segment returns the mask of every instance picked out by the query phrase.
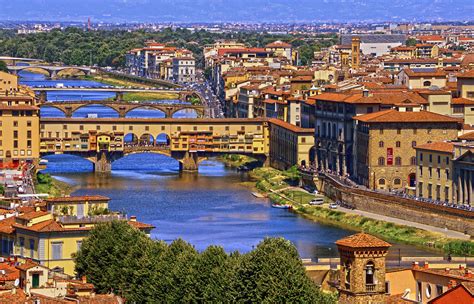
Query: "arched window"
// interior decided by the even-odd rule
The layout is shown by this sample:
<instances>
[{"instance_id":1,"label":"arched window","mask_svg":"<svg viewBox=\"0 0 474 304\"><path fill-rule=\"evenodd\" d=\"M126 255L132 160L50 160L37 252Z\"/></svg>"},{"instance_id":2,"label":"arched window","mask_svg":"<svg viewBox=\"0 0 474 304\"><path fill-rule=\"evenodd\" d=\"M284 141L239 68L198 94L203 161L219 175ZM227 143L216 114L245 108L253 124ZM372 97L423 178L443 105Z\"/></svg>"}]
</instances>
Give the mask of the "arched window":
<instances>
[{"instance_id":1,"label":"arched window","mask_svg":"<svg viewBox=\"0 0 474 304\"><path fill-rule=\"evenodd\" d=\"M351 277L351 265L348 261L345 265L345 284L347 289L351 288L350 287Z\"/></svg>"},{"instance_id":2,"label":"arched window","mask_svg":"<svg viewBox=\"0 0 474 304\"><path fill-rule=\"evenodd\" d=\"M417 143L416 141L412 141L412 147L416 147Z\"/></svg>"},{"instance_id":3,"label":"arched window","mask_svg":"<svg viewBox=\"0 0 474 304\"><path fill-rule=\"evenodd\" d=\"M379 183L378 181L379 185L385 185L385 179L379 179Z\"/></svg>"},{"instance_id":4,"label":"arched window","mask_svg":"<svg viewBox=\"0 0 474 304\"><path fill-rule=\"evenodd\" d=\"M394 179L394 185L400 185L401 184L401 180L399 178L395 178L397 179Z\"/></svg>"},{"instance_id":5,"label":"arched window","mask_svg":"<svg viewBox=\"0 0 474 304\"><path fill-rule=\"evenodd\" d=\"M401 147L401 142L399 141L396 142L396 147L399 147L397 148Z\"/></svg>"},{"instance_id":6,"label":"arched window","mask_svg":"<svg viewBox=\"0 0 474 304\"><path fill-rule=\"evenodd\" d=\"M385 158L383 157L379 157L378 161L378 165L383 166L385 165Z\"/></svg>"},{"instance_id":7,"label":"arched window","mask_svg":"<svg viewBox=\"0 0 474 304\"><path fill-rule=\"evenodd\" d=\"M417 164L417 160L416 157L411 157L410 163L412 164L410 165L416 165Z\"/></svg>"},{"instance_id":8,"label":"arched window","mask_svg":"<svg viewBox=\"0 0 474 304\"><path fill-rule=\"evenodd\" d=\"M379 141L379 147L382 148L384 147L384 142L383 141Z\"/></svg>"},{"instance_id":9,"label":"arched window","mask_svg":"<svg viewBox=\"0 0 474 304\"><path fill-rule=\"evenodd\" d=\"M373 262L368 262L366 265L365 269L365 273L366 285L371 285L375 284L374 276L375 272L375 267Z\"/></svg>"},{"instance_id":10,"label":"arched window","mask_svg":"<svg viewBox=\"0 0 474 304\"><path fill-rule=\"evenodd\" d=\"M429 81L424 81L423 84L423 86L427 87L431 86L431 82Z\"/></svg>"},{"instance_id":11,"label":"arched window","mask_svg":"<svg viewBox=\"0 0 474 304\"><path fill-rule=\"evenodd\" d=\"M401 166L400 165L402 164L402 160L401 157L396 157L395 160L395 165Z\"/></svg>"}]
</instances>

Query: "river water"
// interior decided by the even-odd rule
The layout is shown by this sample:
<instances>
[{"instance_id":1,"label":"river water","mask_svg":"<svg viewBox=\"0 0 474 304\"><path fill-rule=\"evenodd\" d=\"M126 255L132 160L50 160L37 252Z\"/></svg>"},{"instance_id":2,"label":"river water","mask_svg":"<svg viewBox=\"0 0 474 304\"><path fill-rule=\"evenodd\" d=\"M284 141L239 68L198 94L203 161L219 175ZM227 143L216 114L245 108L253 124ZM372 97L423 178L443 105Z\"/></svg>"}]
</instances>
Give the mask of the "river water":
<instances>
[{"instance_id":1,"label":"river water","mask_svg":"<svg viewBox=\"0 0 474 304\"><path fill-rule=\"evenodd\" d=\"M131 155L116 161L112 166L112 173L108 175L100 175L92 173L92 164L78 157L67 155L57 155L46 157L49 161L46 172L76 187L73 195L103 195L111 198L110 206L111 210L124 211L129 215L136 215L138 220L152 224L156 227L152 232L153 238L171 241L177 238L181 238L193 244L199 251L210 245L221 245L229 252L236 250L246 253L259 243L263 238L281 236L293 242L297 248L302 258L331 257L338 257L335 241L355 232L309 221L289 211L272 208L267 200L253 197L250 191L239 183L248 179L246 175L227 168L218 160L210 160L200 163L199 174L180 173L178 161L162 155L145 153ZM437 255L411 246L394 244L389 253L389 258L398 259L399 249L402 256ZM41 82L45 85L51 85L47 79L30 79L28 73L22 83ZM80 80L61 80L66 86L68 81L74 81L76 85L91 85ZM150 117L150 112L135 113L136 117ZM111 97L101 93L95 96L99 99ZM65 96L58 93L54 98L64 100ZM41 115L53 117L56 113L48 112ZM40 78L34 74L32 78ZM99 86L99 82L91 84ZM76 96L82 95L77 91ZM189 117L186 113L182 117Z\"/></svg>"}]
</instances>

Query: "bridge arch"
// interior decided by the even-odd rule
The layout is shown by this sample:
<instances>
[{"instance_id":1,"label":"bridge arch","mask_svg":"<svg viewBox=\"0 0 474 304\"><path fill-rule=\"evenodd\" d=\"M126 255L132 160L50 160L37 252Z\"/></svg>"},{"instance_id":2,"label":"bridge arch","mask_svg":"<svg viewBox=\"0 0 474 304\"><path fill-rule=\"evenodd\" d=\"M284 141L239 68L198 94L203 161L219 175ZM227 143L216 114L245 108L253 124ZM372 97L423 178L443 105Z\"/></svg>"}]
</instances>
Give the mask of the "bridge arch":
<instances>
[{"instance_id":1,"label":"bridge arch","mask_svg":"<svg viewBox=\"0 0 474 304\"><path fill-rule=\"evenodd\" d=\"M150 113L161 113L163 118L167 118L168 116L164 108L162 107L158 107L153 105L149 105L143 104L145 105L140 105L133 107L125 111L124 112L125 117L136 117L132 115L135 110L138 114L139 111L150 111ZM153 115L151 116L154 118L160 118L162 117L157 117ZM139 116L142 117L144 116Z\"/></svg>"},{"instance_id":2,"label":"bridge arch","mask_svg":"<svg viewBox=\"0 0 474 304\"><path fill-rule=\"evenodd\" d=\"M185 114L186 113L185 111L193 110L195 114L195 117L188 117L191 118L195 118L202 117L204 116L201 110L199 110L191 105L187 106L184 106L178 109L173 110L170 114L171 118L179 118L174 116L177 114L179 115L181 113Z\"/></svg>"},{"instance_id":3,"label":"bridge arch","mask_svg":"<svg viewBox=\"0 0 474 304\"><path fill-rule=\"evenodd\" d=\"M92 107L97 106L106 107L112 110L116 114L116 118L120 116L120 113L118 109L112 104L104 103L102 103L99 101L96 102L93 102L76 105L72 106L69 106L70 110L68 110L68 105L64 104L56 106L57 108L61 108L65 109L63 110L66 114L67 117L73 117L75 113L76 115L78 111L78 110L83 109L88 107Z\"/></svg>"},{"instance_id":4,"label":"bridge arch","mask_svg":"<svg viewBox=\"0 0 474 304\"><path fill-rule=\"evenodd\" d=\"M46 68L47 67L37 66L26 65L20 67L15 70L17 74L18 73L24 71L28 71L33 72L39 70L46 72L44 74L51 78L52 76L52 71Z\"/></svg>"},{"instance_id":5,"label":"bridge arch","mask_svg":"<svg viewBox=\"0 0 474 304\"><path fill-rule=\"evenodd\" d=\"M42 117L67 117L67 113L65 109L56 105L52 103L47 103L42 105L41 104L40 111L41 118ZM43 109L51 111L52 109L54 113L49 113L52 115L46 115L43 113L41 113L43 110ZM58 114L60 114L61 112L62 116Z\"/></svg>"},{"instance_id":6,"label":"bridge arch","mask_svg":"<svg viewBox=\"0 0 474 304\"><path fill-rule=\"evenodd\" d=\"M138 145L141 146L154 146L155 144L155 138L149 133L144 133L143 135L142 133L138 139Z\"/></svg>"},{"instance_id":7,"label":"bridge arch","mask_svg":"<svg viewBox=\"0 0 474 304\"><path fill-rule=\"evenodd\" d=\"M90 74L90 71L87 70L79 67L65 67L67 68L60 69L56 71L56 75L59 76L63 74L64 72L69 71L73 71L78 72L86 76ZM51 72L50 74L52 74Z\"/></svg>"},{"instance_id":8,"label":"bridge arch","mask_svg":"<svg viewBox=\"0 0 474 304\"><path fill-rule=\"evenodd\" d=\"M170 136L166 133L164 133L162 132L156 136L156 140L155 141L157 145L164 145L169 146L171 142L171 140Z\"/></svg>"}]
</instances>

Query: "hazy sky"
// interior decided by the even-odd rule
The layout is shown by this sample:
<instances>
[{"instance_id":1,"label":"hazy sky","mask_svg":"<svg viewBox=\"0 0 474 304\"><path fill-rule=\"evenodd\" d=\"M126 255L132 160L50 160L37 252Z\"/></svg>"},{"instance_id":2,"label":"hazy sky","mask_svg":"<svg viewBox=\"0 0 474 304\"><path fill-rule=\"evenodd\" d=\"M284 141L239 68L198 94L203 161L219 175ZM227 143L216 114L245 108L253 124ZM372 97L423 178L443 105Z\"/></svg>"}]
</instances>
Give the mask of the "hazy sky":
<instances>
[{"instance_id":1,"label":"hazy sky","mask_svg":"<svg viewBox=\"0 0 474 304\"><path fill-rule=\"evenodd\" d=\"M0 20L40 20L63 21L82 21L90 17L95 21L128 22L161 22L165 21L188 22L240 21L251 22L340 21L382 20L386 21L437 20L474 20L474 0L320 0L0 0Z\"/></svg>"}]
</instances>

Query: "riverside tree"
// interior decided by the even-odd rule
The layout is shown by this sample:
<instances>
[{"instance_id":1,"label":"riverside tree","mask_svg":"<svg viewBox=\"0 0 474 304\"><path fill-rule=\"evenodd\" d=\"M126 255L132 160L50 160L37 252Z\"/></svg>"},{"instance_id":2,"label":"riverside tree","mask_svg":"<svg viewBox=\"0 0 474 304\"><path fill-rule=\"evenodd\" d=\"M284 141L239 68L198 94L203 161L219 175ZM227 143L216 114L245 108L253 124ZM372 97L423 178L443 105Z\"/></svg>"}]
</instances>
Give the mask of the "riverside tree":
<instances>
[{"instance_id":1,"label":"riverside tree","mask_svg":"<svg viewBox=\"0 0 474 304\"><path fill-rule=\"evenodd\" d=\"M169 244L149 239L146 235L123 221L114 221L96 226L84 241L76 256L76 271L79 276L85 275L96 287L99 292L115 292L131 303L153 303L157 302L170 303L245 303L249 302L270 303L335 303L335 298L321 293L306 276L305 271L296 249L290 242L281 238L268 238L263 241L252 251L246 254L235 253L227 254L220 246L211 246L199 254L191 244L179 239Z\"/></svg>"}]
</instances>

